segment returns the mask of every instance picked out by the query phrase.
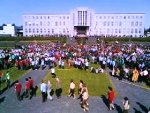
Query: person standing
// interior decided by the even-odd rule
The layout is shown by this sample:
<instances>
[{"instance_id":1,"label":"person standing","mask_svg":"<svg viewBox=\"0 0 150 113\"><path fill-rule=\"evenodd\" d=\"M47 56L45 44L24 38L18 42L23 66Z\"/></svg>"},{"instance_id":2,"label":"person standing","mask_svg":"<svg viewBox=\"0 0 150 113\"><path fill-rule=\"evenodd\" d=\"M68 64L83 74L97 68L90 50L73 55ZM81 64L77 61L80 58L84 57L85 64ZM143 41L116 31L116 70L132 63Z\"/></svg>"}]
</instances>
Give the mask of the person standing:
<instances>
[{"instance_id":1,"label":"person standing","mask_svg":"<svg viewBox=\"0 0 150 113\"><path fill-rule=\"evenodd\" d=\"M113 87L107 87L109 88L108 97L109 106L109 110L113 110L114 109L114 105L113 101L114 103L115 94L112 88Z\"/></svg>"},{"instance_id":2,"label":"person standing","mask_svg":"<svg viewBox=\"0 0 150 113\"><path fill-rule=\"evenodd\" d=\"M46 101L46 97L47 87L46 83L44 83L43 79L41 82L40 89L42 96L42 102L45 102Z\"/></svg>"},{"instance_id":3,"label":"person standing","mask_svg":"<svg viewBox=\"0 0 150 113\"><path fill-rule=\"evenodd\" d=\"M87 89L83 89L82 100L82 106L84 111L89 111L89 105L87 101L88 101L89 96L87 91L85 90Z\"/></svg>"},{"instance_id":4,"label":"person standing","mask_svg":"<svg viewBox=\"0 0 150 113\"><path fill-rule=\"evenodd\" d=\"M124 99L122 103L123 105L123 113L128 113L128 111L130 108L130 104L128 98L129 97L124 97Z\"/></svg>"},{"instance_id":5,"label":"person standing","mask_svg":"<svg viewBox=\"0 0 150 113\"><path fill-rule=\"evenodd\" d=\"M48 99L53 100L53 99L50 93L51 93L51 88L52 86L50 80L48 80L47 87L47 97Z\"/></svg>"},{"instance_id":6,"label":"person standing","mask_svg":"<svg viewBox=\"0 0 150 113\"><path fill-rule=\"evenodd\" d=\"M25 95L27 99L29 96L30 87L30 83L28 79L29 78L26 78L25 87Z\"/></svg>"},{"instance_id":7,"label":"person standing","mask_svg":"<svg viewBox=\"0 0 150 113\"><path fill-rule=\"evenodd\" d=\"M33 87L34 83L34 81L30 76L28 80L30 84L30 99L31 99L34 93L34 85Z\"/></svg>"},{"instance_id":8,"label":"person standing","mask_svg":"<svg viewBox=\"0 0 150 113\"><path fill-rule=\"evenodd\" d=\"M69 95L71 97L72 95L75 100L75 82L74 84L73 80L70 80L69 93L68 97Z\"/></svg>"},{"instance_id":9,"label":"person standing","mask_svg":"<svg viewBox=\"0 0 150 113\"><path fill-rule=\"evenodd\" d=\"M61 82L59 78L57 76L56 78L56 91L55 92L58 99L61 97L62 90L61 86Z\"/></svg>"},{"instance_id":10,"label":"person standing","mask_svg":"<svg viewBox=\"0 0 150 113\"><path fill-rule=\"evenodd\" d=\"M20 96L22 88L21 82L20 84L18 80L17 80L15 84L15 90L17 98L20 102L21 98L21 96Z\"/></svg>"},{"instance_id":11,"label":"person standing","mask_svg":"<svg viewBox=\"0 0 150 113\"><path fill-rule=\"evenodd\" d=\"M135 82L137 82L139 75L139 73L137 69L135 68L133 71L132 81Z\"/></svg>"}]
</instances>

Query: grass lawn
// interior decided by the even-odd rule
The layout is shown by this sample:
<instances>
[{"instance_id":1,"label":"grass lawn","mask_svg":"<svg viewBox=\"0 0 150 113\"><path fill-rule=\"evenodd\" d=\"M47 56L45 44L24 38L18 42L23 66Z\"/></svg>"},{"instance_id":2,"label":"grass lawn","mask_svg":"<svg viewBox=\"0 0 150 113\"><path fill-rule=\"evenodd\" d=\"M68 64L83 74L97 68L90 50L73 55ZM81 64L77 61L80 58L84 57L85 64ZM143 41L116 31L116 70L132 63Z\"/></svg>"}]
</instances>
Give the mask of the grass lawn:
<instances>
[{"instance_id":1,"label":"grass lawn","mask_svg":"<svg viewBox=\"0 0 150 113\"><path fill-rule=\"evenodd\" d=\"M15 67L11 67L13 68L8 69L10 74L10 78L11 82L13 82L19 79L21 79L19 78L28 72L28 70L17 70L19 69ZM5 81L4 80L1 84L1 89L4 89L6 86L7 85ZM7 71L8 70L0 70L3 72L3 76L5 76L5 75Z\"/></svg>"},{"instance_id":2,"label":"grass lawn","mask_svg":"<svg viewBox=\"0 0 150 113\"><path fill-rule=\"evenodd\" d=\"M76 85L76 91L75 91L77 95L78 89L79 80L83 80L84 82L87 86L89 91L89 95L92 96L96 96L107 95L108 90L108 86L112 86L114 88L107 74L106 73L100 74L96 74L88 72L90 71L80 70L75 68L67 69L58 69L57 67L56 72L56 74L61 81L62 91L62 95L66 95L68 94L68 90L70 81L70 79L73 79ZM51 77L51 73L49 72L44 79L46 82L46 84L48 80L50 80L52 84L52 87L55 91L56 84L55 79ZM38 95L40 92L41 91L38 91Z\"/></svg>"}]
</instances>

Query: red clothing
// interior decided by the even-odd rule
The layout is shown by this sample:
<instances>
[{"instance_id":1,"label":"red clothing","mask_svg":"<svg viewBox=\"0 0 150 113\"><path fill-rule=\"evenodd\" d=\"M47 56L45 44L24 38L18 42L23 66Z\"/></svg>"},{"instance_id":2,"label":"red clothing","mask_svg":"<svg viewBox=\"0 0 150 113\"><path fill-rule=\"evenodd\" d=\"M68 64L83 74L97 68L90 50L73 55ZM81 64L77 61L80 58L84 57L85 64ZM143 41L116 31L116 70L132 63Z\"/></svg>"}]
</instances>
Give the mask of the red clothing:
<instances>
[{"instance_id":1,"label":"red clothing","mask_svg":"<svg viewBox=\"0 0 150 113\"><path fill-rule=\"evenodd\" d=\"M114 91L109 91L108 94L108 99L109 103L112 103L115 97L115 95Z\"/></svg>"},{"instance_id":2,"label":"red clothing","mask_svg":"<svg viewBox=\"0 0 150 113\"><path fill-rule=\"evenodd\" d=\"M34 79L29 79L29 82L32 87L34 82L33 80Z\"/></svg>"},{"instance_id":3,"label":"red clothing","mask_svg":"<svg viewBox=\"0 0 150 113\"><path fill-rule=\"evenodd\" d=\"M30 82L28 81L26 81L25 85L25 89L29 90L30 88Z\"/></svg>"},{"instance_id":4,"label":"red clothing","mask_svg":"<svg viewBox=\"0 0 150 113\"><path fill-rule=\"evenodd\" d=\"M15 88L15 89L17 93L20 92L21 92L22 86L20 83L16 83Z\"/></svg>"}]
</instances>

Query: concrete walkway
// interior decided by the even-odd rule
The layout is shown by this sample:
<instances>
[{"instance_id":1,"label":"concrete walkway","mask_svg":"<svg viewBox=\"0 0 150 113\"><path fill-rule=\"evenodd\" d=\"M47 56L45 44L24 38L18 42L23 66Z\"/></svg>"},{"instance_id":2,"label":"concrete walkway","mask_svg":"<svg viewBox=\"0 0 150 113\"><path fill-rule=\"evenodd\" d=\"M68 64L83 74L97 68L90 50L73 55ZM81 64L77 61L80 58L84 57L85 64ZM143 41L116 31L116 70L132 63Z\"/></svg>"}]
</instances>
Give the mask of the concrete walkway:
<instances>
[{"instance_id":1,"label":"concrete walkway","mask_svg":"<svg viewBox=\"0 0 150 113\"><path fill-rule=\"evenodd\" d=\"M29 99L25 99L22 101L21 102L17 101L16 96L14 91L14 87L12 87L0 96L1 103L0 104L0 113L81 113L85 112L81 109L78 99L72 99L74 98L64 96L59 99L57 99L54 95L54 99L53 101L47 100L47 102L43 103L42 102L42 98L40 97L33 97L30 101ZM89 100L89 109L90 109L89 113L121 113L122 103L121 105L121 101L125 95L126 96L129 98L131 104L131 108L129 113L147 113L147 111L150 106L150 91L133 85L132 84L128 84L124 82L117 80L116 79L112 77L111 79L115 86L118 93L118 95L115 101L115 107L116 107L114 111L109 111L105 100L107 98L103 97L104 98L98 97L90 97ZM39 69L39 70L32 71L30 72L26 75L22 77L20 81L23 83L25 83L25 78L31 76L35 81L35 85L39 84L41 79L45 76L48 71L47 69L43 70Z\"/></svg>"}]
</instances>

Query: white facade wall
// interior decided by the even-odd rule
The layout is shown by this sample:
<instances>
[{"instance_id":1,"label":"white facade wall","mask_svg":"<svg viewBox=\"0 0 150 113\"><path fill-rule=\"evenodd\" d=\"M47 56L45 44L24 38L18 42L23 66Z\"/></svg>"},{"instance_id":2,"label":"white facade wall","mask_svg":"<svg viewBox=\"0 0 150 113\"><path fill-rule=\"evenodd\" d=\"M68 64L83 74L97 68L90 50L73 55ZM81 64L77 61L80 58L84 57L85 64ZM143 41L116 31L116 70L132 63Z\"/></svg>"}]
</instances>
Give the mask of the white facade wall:
<instances>
[{"instance_id":1,"label":"white facade wall","mask_svg":"<svg viewBox=\"0 0 150 113\"><path fill-rule=\"evenodd\" d=\"M15 26L10 25L12 24L8 24L5 26L3 26L3 30L0 30L0 34L3 35L8 35L15 36Z\"/></svg>"},{"instance_id":2,"label":"white facade wall","mask_svg":"<svg viewBox=\"0 0 150 113\"><path fill-rule=\"evenodd\" d=\"M144 13L104 13L98 14L100 13L95 13L95 11L85 7L80 7L73 10L68 14L29 14L23 15L23 35L26 36L46 35L63 35L76 36L78 33L77 27L86 27L86 35L89 36L99 35L100 37L101 35L108 36L128 36L139 37L144 35Z\"/></svg>"}]
</instances>

